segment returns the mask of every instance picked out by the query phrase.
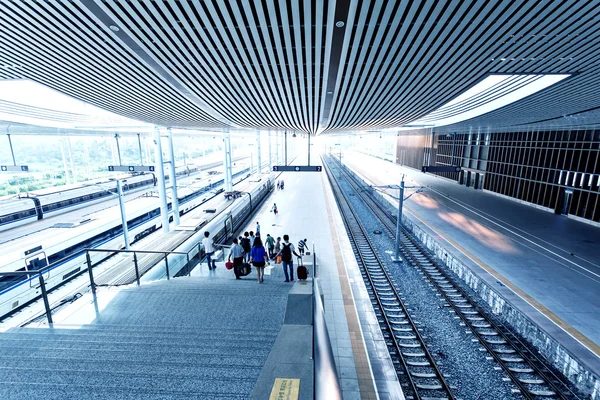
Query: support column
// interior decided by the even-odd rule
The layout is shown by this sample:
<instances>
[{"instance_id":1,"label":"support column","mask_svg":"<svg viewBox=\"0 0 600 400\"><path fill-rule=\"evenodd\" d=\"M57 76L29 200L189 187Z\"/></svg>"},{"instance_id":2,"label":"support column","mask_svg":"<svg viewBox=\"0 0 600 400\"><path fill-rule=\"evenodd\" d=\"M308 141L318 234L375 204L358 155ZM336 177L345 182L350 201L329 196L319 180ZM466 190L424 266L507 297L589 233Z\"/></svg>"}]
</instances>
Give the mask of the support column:
<instances>
[{"instance_id":1,"label":"support column","mask_svg":"<svg viewBox=\"0 0 600 400\"><path fill-rule=\"evenodd\" d=\"M64 148L63 142L63 138L62 135L59 139L63 164L64 173L65 173L66 184L70 184L70 180L65 153Z\"/></svg>"},{"instance_id":2,"label":"support column","mask_svg":"<svg viewBox=\"0 0 600 400\"><path fill-rule=\"evenodd\" d=\"M279 140L280 132L277 131L275 136L276 138L276 146L275 144L276 150L276 165L280 165L279 160Z\"/></svg>"},{"instance_id":3,"label":"support column","mask_svg":"<svg viewBox=\"0 0 600 400\"><path fill-rule=\"evenodd\" d=\"M7 134L9 144L12 158L13 164L15 166L17 165L12 144L12 140L11 139L10 134Z\"/></svg>"},{"instance_id":4,"label":"support column","mask_svg":"<svg viewBox=\"0 0 600 400\"><path fill-rule=\"evenodd\" d=\"M260 174L262 170L261 150L260 143L260 130L257 129L256 132L257 153L257 168L256 170L258 174Z\"/></svg>"},{"instance_id":5,"label":"support column","mask_svg":"<svg viewBox=\"0 0 600 400\"><path fill-rule=\"evenodd\" d=\"M167 128L170 157L171 173L170 179L171 177L172 202L172 206L174 227L176 227L180 224L179 207L177 191L175 162L173 140L172 132L171 128Z\"/></svg>"},{"instance_id":6,"label":"support column","mask_svg":"<svg viewBox=\"0 0 600 400\"><path fill-rule=\"evenodd\" d=\"M118 159L119 165L120 166L122 166L122 161L120 151L119 141L119 137L120 137L118 133L115 133L116 146Z\"/></svg>"},{"instance_id":7,"label":"support column","mask_svg":"<svg viewBox=\"0 0 600 400\"><path fill-rule=\"evenodd\" d=\"M70 137L67 136L68 153L69 155L70 164L72 175L73 183L76 183L77 181L76 176L73 159L71 146Z\"/></svg>"},{"instance_id":8,"label":"support column","mask_svg":"<svg viewBox=\"0 0 600 400\"><path fill-rule=\"evenodd\" d=\"M310 145L310 141L311 135L309 131L308 136L308 166L310 166L310 153L311 149Z\"/></svg>"},{"instance_id":9,"label":"support column","mask_svg":"<svg viewBox=\"0 0 600 400\"><path fill-rule=\"evenodd\" d=\"M223 133L223 138L224 160L225 182L225 191L230 193L233 189L232 174L232 165L231 148L230 133L229 129L225 129Z\"/></svg>"},{"instance_id":10,"label":"support column","mask_svg":"<svg viewBox=\"0 0 600 400\"><path fill-rule=\"evenodd\" d=\"M269 130L268 133L268 158L269 172L272 171L272 159L271 140L271 130Z\"/></svg>"},{"instance_id":11,"label":"support column","mask_svg":"<svg viewBox=\"0 0 600 400\"><path fill-rule=\"evenodd\" d=\"M163 233L168 233L170 229L169 224L168 206L167 201L165 182L165 175L164 170L162 149L160 131L159 127L155 125L154 130L155 152L155 167L160 203L161 216Z\"/></svg>"},{"instance_id":12,"label":"support column","mask_svg":"<svg viewBox=\"0 0 600 400\"><path fill-rule=\"evenodd\" d=\"M139 155L140 161L140 165L144 165L142 154L142 150L141 139L139 132L137 135L138 139Z\"/></svg>"},{"instance_id":13,"label":"support column","mask_svg":"<svg viewBox=\"0 0 600 400\"><path fill-rule=\"evenodd\" d=\"M286 167L288 165L287 148L287 131L288 130L284 131L284 159Z\"/></svg>"}]
</instances>

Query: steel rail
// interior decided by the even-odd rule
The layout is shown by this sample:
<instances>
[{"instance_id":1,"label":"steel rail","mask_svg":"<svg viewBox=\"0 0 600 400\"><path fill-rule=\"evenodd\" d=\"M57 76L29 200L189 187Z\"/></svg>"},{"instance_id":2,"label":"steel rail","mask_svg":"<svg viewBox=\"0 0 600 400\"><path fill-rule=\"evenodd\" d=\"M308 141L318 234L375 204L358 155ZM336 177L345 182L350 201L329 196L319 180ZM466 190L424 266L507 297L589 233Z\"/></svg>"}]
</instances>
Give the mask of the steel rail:
<instances>
[{"instance_id":1,"label":"steel rail","mask_svg":"<svg viewBox=\"0 0 600 400\"><path fill-rule=\"evenodd\" d=\"M391 341L391 355L396 355L405 372L403 376L407 378L415 399L445 399L440 395L445 395L447 399L456 399L450 387L429 351L421 335L406 306L402 300L368 236L330 168L327 163L323 163L326 172L332 184L334 195L337 201L354 249L357 260L362 267L363 276L372 290L373 301L381 312L382 323L388 332L387 338ZM402 352L403 348L419 349L423 353L414 353ZM385 285L385 291L389 292L386 297L377 292ZM418 344L410 343L401 343L400 340L413 342L418 340ZM426 361L417 361L424 358ZM405 327L410 324L410 328Z\"/></svg>"},{"instance_id":2,"label":"steel rail","mask_svg":"<svg viewBox=\"0 0 600 400\"><path fill-rule=\"evenodd\" d=\"M527 345L502 324L488 318L485 311L474 302L468 294L458 285L454 281L445 268L440 265L430 253L407 229L403 227L401 244L404 257L408 259L424 273L430 283L433 284L449 305L478 339L481 344L500 366L518 388L522 395L528 399L555 397L565 400L580 399L566 383L555 374L534 352L530 351ZM365 184L348 172L344 171L349 183L368 207L377 217L391 236L395 236L397 218L382 206L380 202L363 189ZM503 345L511 349L497 349L495 345ZM518 357L510 357L510 350L514 351ZM539 390L540 385L544 385L550 390ZM415 249L420 253L421 259L415 254ZM532 374L541 379L530 379ZM332 157L334 163L338 162Z\"/></svg>"}]
</instances>

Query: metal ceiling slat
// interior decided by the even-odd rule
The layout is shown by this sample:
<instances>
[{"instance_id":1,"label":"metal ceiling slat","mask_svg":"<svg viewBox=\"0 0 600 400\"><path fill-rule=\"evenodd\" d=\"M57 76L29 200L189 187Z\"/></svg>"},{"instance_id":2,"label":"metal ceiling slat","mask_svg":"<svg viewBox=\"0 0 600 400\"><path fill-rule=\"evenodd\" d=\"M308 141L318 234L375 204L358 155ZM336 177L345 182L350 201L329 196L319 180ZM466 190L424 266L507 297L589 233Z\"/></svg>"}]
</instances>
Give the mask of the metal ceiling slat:
<instances>
[{"instance_id":1,"label":"metal ceiling slat","mask_svg":"<svg viewBox=\"0 0 600 400\"><path fill-rule=\"evenodd\" d=\"M307 84L305 71L304 69L305 65L303 54L303 45L302 47L303 38L301 28L299 2L292 2L292 20L293 22L291 30L293 30L294 34L296 53L295 72L298 77L298 82L300 93L299 105L301 109L300 112L302 117L302 121L304 121L304 131L310 131L311 122L308 117L309 100L307 96L307 92L306 88ZM308 32L311 30L304 29Z\"/></svg>"}]
</instances>

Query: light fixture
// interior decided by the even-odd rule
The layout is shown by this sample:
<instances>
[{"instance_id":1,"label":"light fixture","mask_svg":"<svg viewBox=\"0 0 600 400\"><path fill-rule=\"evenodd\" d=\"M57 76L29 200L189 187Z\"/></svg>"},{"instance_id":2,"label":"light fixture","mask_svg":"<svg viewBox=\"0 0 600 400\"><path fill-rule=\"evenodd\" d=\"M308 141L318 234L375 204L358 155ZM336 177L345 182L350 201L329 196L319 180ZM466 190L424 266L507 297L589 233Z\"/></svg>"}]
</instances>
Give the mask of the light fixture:
<instances>
[{"instance_id":1,"label":"light fixture","mask_svg":"<svg viewBox=\"0 0 600 400\"><path fill-rule=\"evenodd\" d=\"M109 27L112 31L116 32L120 31L120 28L118 26L114 25L110 25Z\"/></svg>"},{"instance_id":2,"label":"light fixture","mask_svg":"<svg viewBox=\"0 0 600 400\"><path fill-rule=\"evenodd\" d=\"M436 110L417 120L403 126L405 127L433 127L453 124L485 114L515 102L540 91L567 78L570 74L524 74L522 75L491 75L486 78L465 92Z\"/></svg>"},{"instance_id":3,"label":"light fixture","mask_svg":"<svg viewBox=\"0 0 600 400\"><path fill-rule=\"evenodd\" d=\"M335 26L339 28L344 27L345 24L344 21L340 21L342 20L338 21L335 24Z\"/></svg>"},{"instance_id":4,"label":"light fixture","mask_svg":"<svg viewBox=\"0 0 600 400\"><path fill-rule=\"evenodd\" d=\"M292 137L295 138L296 137L296 133L293 133Z\"/></svg>"}]
</instances>

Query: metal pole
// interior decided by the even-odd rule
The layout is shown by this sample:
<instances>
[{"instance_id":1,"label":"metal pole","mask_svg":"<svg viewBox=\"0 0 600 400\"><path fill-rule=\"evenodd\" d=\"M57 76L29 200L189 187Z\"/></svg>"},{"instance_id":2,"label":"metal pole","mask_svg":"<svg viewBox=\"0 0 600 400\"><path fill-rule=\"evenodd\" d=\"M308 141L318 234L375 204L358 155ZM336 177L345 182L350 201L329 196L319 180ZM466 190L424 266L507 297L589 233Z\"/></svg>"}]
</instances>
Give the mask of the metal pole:
<instances>
[{"instance_id":1,"label":"metal pole","mask_svg":"<svg viewBox=\"0 0 600 400\"><path fill-rule=\"evenodd\" d=\"M262 170L262 166L260 141L260 130L257 129L256 132L257 153L257 173L260 174Z\"/></svg>"},{"instance_id":2,"label":"metal pole","mask_svg":"<svg viewBox=\"0 0 600 400\"><path fill-rule=\"evenodd\" d=\"M186 255L187 259L187 275L190 276L191 276L190 260L189 251Z\"/></svg>"},{"instance_id":3,"label":"metal pole","mask_svg":"<svg viewBox=\"0 0 600 400\"><path fill-rule=\"evenodd\" d=\"M269 167L269 171L272 171L272 163L271 144L271 132L269 129L268 134L268 153Z\"/></svg>"},{"instance_id":4,"label":"metal pole","mask_svg":"<svg viewBox=\"0 0 600 400\"><path fill-rule=\"evenodd\" d=\"M253 174L254 172L254 164L253 151L251 151L250 158L251 164L250 169L250 173Z\"/></svg>"},{"instance_id":5,"label":"metal pole","mask_svg":"<svg viewBox=\"0 0 600 400\"><path fill-rule=\"evenodd\" d=\"M180 224L179 205L177 192L175 160L174 153L173 137L171 128L167 129L168 134L169 154L170 152L171 176L172 205L174 228Z\"/></svg>"},{"instance_id":6,"label":"metal pole","mask_svg":"<svg viewBox=\"0 0 600 400\"><path fill-rule=\"evenodd\" d=\"M169 224L168 206L167 202L165 182L165 177L163 159L160 130L158 126L155 126L154 129L155 153L155 165L156 177L158 182L159 196L161 205L160 205L162 221L162 228L164 233L168 233L170 229Z\"/></svg>"},{"instance_id":7,"label":"metal pole","mask_svg":"<svg viewBox=\"0 0 600 400\"><path fill-rule=\"evenodd\" d=\"M455 134L452 134L453 139L452 146L451 164L453 166L454 166L454 162L455 146Z\"/></svg>"},{"instance_id":8,"label":"metal pole","mask_svg":"<svg viewBox=\"0 0 600 400\"><path fill-rule=\"evenodd\" d=\"M401 261L399 254L400 248L401 224L402 226L402 214L404 194L404 181L402 180L400 184L397 220L396 234L395 249L395 261Z\"/></svg>"},{"instance_id":9,"label":"metal pole","mask_svg":"<svg viewBox=\"0 0 600 400\"><path fill-rule=\"evenodd\" d=\"M118 161L120 166L122 165L121 155L120 152L119 137L120 137L118 133L115 133L116 146L117 150Z\"/></svg>"},{"instance_id":10,"label":"metal pole","mask_svg":"<svg viewBox=\"0 0 600 400\"><path fill-rule=\"evenodd\" d=\"M185 152L183 152L183 155L184 167L187 167L187 153Z\"/></svg>"},{"instance_id":11,"label":"metal pole","mask_svg":"<svg viewBox=\"0 0 600 400\"><path fill-rule=\"evenodd\" d=\"M140 278L138 264L137 255L134 251L133 255L134 265L136 276L137 285L140 286Z\"/></svg>"},{"instance_id":12,"label":"metal pole","mask_svg":"<svg viewBox=\"0 0 600 400\"><path fill-rule=\"evenodd\" d=\"M45 308L46 312L47 319L49 324L53 324L52 315L49 303L45 285L43 277L43 275L41 272L37 275L39 276L40 285Z\"/></svg>"},{"instance_id":13,"label":"metal pole","mask_svg":"<svg viewBox=\"0 0 600 400\"><path fill-rule=\"evenodd\" d=\"M284 149L285 163L286 167L288 165L287 148L287 131L288 130L284 131Z\"/></svg>"},{"instance_id":14,"label":"metal pole","mask_svg":"<svg viewBox=\"0 0 600 400\"><path fill-rule=\"evenodd\" d=\"M167 280L170 280L170 276L168 262L168 253L167 255L166 253L164 258L166 271Z\"/></svg>"},{"instance_id":15,"label":"metal pole","mask_svg":"<svg viewBox=\"0 0 600 400\"><path fill-rule=\"evenodd\" d=\"M69 173L67 165L66 159L63 142L63 138L61 135L60 140L60 144L61 152L63 163L63 167L65 174L66 184L70 184L70 180Z\"/></svg>"},{"instance_id":16,"label":"metal pole","mask_svg":"<svg viewBox=\"0 0 600 400\"><path fill-rule=\"evenodd\" d=\"M86 259L88 267L88 271L90 280L90 286L93 294L97 293L96 292L95 284L92 269L92 265L91 258L89 252L86 252Z\"/></svg>"},{"instance_id":17,"label":"metal pole","mask_svg":"<svg viewBox=\"0 0 600 400\"><path fill-rule=\"evenodd\" d=\"M223 131L223 138L224 160L225 184L225 191L230 193L233 189L232 167L231 146L230 133L228 128Z\"/></svg>"},{"instance_id":18,"label":"metal pole","mask_svg":"<svg viewBox=\"0 0 600 400\"><path fill-rule=\"evenodd\" d=\"M137 134L138 140L139 153L140 161L140 165L144 165L143 161L142 152L142 148L140 135L139 133Z\"/></svg>"},{"instance_id":19,"label":"metal pole","mask_svg":"<svg viewBox=\"0 0 600 400\"><path fill-rule=\"evenodd\" d=\"M7 134L8 139L11 153L12 158L13 162L13 165L16 166L16 161L12 144L12 140L11 139L10 134Z\"/></svg>"},{"instance_id":20,"label":"metal pole","mask_svg":"<svg viewBox=\"0 0 600 400\"><path fill-rule=\"evenodd\" d=\"M125 249L128 250L130 249L128 233L128 229L125 208L123 199L122 186L122 182L119 180L117 180L117 189L122 223L123 234L125 245Z\"/></svg>"}]
</instances>

